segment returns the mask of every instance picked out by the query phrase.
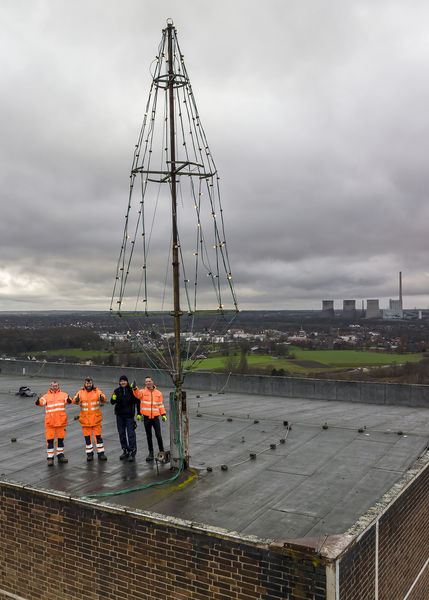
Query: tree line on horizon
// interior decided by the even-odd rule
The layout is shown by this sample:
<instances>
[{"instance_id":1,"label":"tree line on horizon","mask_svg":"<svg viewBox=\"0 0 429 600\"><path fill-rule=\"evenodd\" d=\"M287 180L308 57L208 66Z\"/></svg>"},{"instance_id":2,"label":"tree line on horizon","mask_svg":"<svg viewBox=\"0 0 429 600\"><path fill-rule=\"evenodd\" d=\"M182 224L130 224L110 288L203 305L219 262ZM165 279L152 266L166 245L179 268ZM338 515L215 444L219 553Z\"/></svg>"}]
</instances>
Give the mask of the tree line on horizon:
<instances>
[{"instance_id":1,"label":"tree line on horizon","mask_svg":"<svg viewBox=\"0 0 429 600\"><path fill-rule=\"evenodd\" d=\"M76 348L95 350L103 348L103 342L98 334L91 330L75 327L42 327L38 328L0 328L0 354L11 356L26 353L32 353L44 350L48 351L61 349Z\"/></svg>"}]
</instances>

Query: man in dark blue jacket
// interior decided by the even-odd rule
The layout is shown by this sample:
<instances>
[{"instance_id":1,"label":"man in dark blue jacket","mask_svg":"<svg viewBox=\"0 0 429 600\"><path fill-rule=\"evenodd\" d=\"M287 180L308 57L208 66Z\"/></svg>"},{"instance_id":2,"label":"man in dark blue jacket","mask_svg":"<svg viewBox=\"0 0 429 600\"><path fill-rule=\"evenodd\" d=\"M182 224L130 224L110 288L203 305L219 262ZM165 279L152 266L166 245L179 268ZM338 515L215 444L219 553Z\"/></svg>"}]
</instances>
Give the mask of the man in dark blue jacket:
<instances>
[{"instance_id":1,"label":"man in dark blue jacket","mask_svg":"<svg viewBox=\"0 0 429 600\"><path fill-rule=\"evenodd\" d=\"M133 462L137 451L135 430L136 426L134 418L135 413L138 402L134 395L131 387L126 376L122 375L119 380L119 387L114 390L111 400L111 404L115 405L115 413L120 442L123 452L119 460L128 460L128 462Z\"/></svg>"}]
</instances>

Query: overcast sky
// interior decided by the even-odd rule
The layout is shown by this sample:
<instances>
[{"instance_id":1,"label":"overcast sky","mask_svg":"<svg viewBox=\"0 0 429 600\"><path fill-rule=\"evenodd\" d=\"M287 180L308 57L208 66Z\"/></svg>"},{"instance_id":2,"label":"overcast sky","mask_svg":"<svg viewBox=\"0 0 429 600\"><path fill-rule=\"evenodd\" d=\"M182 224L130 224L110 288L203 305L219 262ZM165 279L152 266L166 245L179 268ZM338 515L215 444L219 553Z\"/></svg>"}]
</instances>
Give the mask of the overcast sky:
<instances>
[{"instance_id":1,"label":"overcast sky","mask_svg":"<svg viewBox=\"0 0 429 600\"><path fill-rule=\"evenodd\" d=\"M239 305L243 309L320 308L322 299L333 299L339 308L343 299L380 298L382 308L398 294L398 271L403 271L404 307L429 308L429 168L429 5L426 1L364 0L216 0L151 1L139 0L1 0L0 5L1 164L0 277L0 310L81 309L109 309L127 202L130 166L151 82L149 67L155 56L167 18L173 18L201 117L220 176L229 253Z\"/></svg>"}]
</instances>

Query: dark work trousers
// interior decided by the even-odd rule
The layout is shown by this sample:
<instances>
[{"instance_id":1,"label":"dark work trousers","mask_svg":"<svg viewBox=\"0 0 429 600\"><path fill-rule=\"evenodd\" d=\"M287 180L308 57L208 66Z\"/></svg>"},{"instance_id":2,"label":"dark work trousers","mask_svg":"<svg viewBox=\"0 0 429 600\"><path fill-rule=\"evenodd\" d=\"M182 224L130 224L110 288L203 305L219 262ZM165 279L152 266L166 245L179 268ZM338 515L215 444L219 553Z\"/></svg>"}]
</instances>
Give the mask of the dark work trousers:
<instances>
[{"instance_id":1,"label":"dark work trousers","mask_svg":"<svg viewBox=\"0 0 429 600\"><path fill-rule=\"evenodd\" d=\"M151 429L154 428L155 434L160 452L164 451L163 441L161 434L161 428L159 416L154 417L152 419L145 415L144 418L144 425L146 434L149 453L153 455L153 450L152 433Z\"/></svg>"},{"instance_id":2,"label":"dark work trousers","mask_svg":"<svg viewBox=\"0 0 429 600\"><path fill-rule=\"evenodd\" d=\"M134 417L118 415L116 415L116 419L120 442L122 449L129 454L135 456L137 450L136 441L135 428L135 424Z\"/></svg>"}]
</instances>

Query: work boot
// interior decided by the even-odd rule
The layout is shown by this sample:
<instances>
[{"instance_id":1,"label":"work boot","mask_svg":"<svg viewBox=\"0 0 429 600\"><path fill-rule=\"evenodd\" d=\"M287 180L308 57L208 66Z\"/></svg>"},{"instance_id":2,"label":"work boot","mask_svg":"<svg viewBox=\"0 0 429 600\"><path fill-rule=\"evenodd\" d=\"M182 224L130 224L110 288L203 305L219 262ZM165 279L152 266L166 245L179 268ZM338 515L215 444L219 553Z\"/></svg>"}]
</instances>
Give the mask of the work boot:
<instances>
[{"instance_id":1,"label":"work boot","mask_svg":"<svg viewBox=\"0 0 429 600\"><path fill-rule=\"evenodd\" d=\"M54 464L54 459L52 458L48 458L47 461L48 466L53 466Z\"/></svg>"},{"instance_id":2,"label":"work boot","mask_svg":"<svg viewBox=\"0 0 429 600\"><path fill-rule=\"evenodd\" d=\"M125 449L121 455L120 455L119 459L122 460L126 460L128 457L129 456L127 451Z\"/></svg>"},{"instance_id":3,"label":"work boot","mask_svg":"<svg viewBox=\"0 0 429 600\"><path fill-rule=\"evenodd\" d=\"M132 454L131 453L128 457L128 462L134 462L135 460L135 456Z\"/></svg>"},{"instance_id":4,"label":"work boot","mask_svg":"<svg viewBox=\"0 0 429 600\"><path fill-rule=\"evenodd\" d=\"M154 457L153 452L150 452L146 458L146 461L149 462L153 461L154 459Z\"/></svg>"},{"instance_id":5,"label":"work boot","mask_svg":"<svg viewBox=\"0 0 429 600\"><path fill-rule=\"evenodd\" d=\"M104 452L100 452L99 454L98 452L98 460L101 461L107 461L107 457L106 457Z\"/></svg>"},{"instance_id":6,"label":"work boot","mask_svg":"<svg viewBox=\"0 0 429 600\"><path fill-rule=\"evenodd\" d=\"M68 463L68 459L62 454L57 456L58 462L63 464Z\"/></svg>"},{"instance_id":7,"label":"work boot","mask_svg":"<svg viewBox=\"0 0 429 600\"><path fill-rule=\"evenodd\" d=\"M87 452L87 460L88 462L92 461L94 457L94 453L93 452L89 452L88 454Z\"/></svg>"}]
</instances>

